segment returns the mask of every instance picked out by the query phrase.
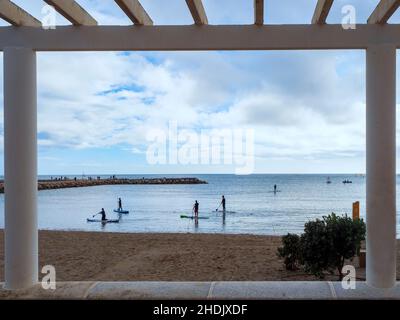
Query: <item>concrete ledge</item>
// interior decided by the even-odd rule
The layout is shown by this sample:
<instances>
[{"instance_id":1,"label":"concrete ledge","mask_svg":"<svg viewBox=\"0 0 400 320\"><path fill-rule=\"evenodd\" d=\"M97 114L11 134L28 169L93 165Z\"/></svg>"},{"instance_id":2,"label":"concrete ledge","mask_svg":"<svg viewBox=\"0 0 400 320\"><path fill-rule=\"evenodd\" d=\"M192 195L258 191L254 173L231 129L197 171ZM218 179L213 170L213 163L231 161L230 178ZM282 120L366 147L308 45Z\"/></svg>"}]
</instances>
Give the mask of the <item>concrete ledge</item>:
<instances>
[{"instance_id":1,"label":"concrete ledge","mask_svg":"<svg viewBox=\"0 0 400 320\"><path fill-rule=\"evenodd\" d=\"M56 286L56 290L44 290L41 285L37 285L29 289L25 290L20 290L10 291L4 289L4 283L1 283L0 292L0 299L80 299L84 298L87 293L92 287L96 285L96 282L58 282Z\"/></svg>"},{"instance_id":2,"label":"concrete ledge","mask_svg":"<svg viewBox=\"0 0 400 320\"><path fill-rule=\"evenodd\" d=\"M305 299L309 300L364 299L374 300L379 299L400 299L400 282L393 289L378 289L370 287L364 282L357 282L355 290L344 290L339 282L303 281L238 282L152 282L58 282L56 290L45 290L39 285L27 290L10 291L3 289L3 283L0 283L0 299L91 299L97 300L101 299L110 300L120 299L131 300L149 300L153 299L168 300L210 300L217 299L226 300L233 299L244 300L248 299L277 300L298 300Z\"/></svg>"},{"instance_id":3,"label":"concrete ledge","mask_svg":"<svg viewBox=\"0 0 400 320\"><path fill-rule=\"evenodd\" d=\"M217 282L209 298L216 299L276 299L280 300L285 299L332 299L332 294L329 285L325 282L278 282L273 281L269 282Z\"/></svg>"},{"instance_id":4,"label":"concrete ledge","mask_svg":"<svg viewBox=\"0 0 400 320\"><path fill-rule=\"evenodd\" d=\"M211 282L100 282L91 289L87 297L89 299L206 299L208 295L211 286Z\"/></svg>"},{"instance_id":5,"label":"concrete ledge","mask_svg":"<svg viewBox=\"0 0 400 320\"><path fill-rule=\"evenodd\" d=\"M345 300L354 299L386 299L384 300L391 299L400 300L400 282L398 282L396 287L389 289L379 289L368 286L365 282L357 282L355 290L347 290L343 289L340 282L330 282L333 286L338 299L347 299Z\"/></svg>"}]
</instances>

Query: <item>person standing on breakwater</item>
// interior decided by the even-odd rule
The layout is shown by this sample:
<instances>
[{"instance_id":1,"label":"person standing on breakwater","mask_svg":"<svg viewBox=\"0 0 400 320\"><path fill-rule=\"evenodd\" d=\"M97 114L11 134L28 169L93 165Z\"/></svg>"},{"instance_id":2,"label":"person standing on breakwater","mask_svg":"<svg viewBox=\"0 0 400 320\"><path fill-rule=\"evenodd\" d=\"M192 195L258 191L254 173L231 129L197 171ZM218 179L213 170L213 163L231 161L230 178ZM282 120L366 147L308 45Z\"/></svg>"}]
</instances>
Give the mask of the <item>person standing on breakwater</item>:
<instances>
[{"instance_id":1,"label":"person standing on breakwater","mask_svg":"<svg viewBox=\"0 0 400 320\"><path fill-rule=\"evenodd\" d=\"M197 200L196 199L194 206L193 205L193 209L195 216L195 218L198 218L199 208L199 204Z\"/></svg>"}]
</instances>

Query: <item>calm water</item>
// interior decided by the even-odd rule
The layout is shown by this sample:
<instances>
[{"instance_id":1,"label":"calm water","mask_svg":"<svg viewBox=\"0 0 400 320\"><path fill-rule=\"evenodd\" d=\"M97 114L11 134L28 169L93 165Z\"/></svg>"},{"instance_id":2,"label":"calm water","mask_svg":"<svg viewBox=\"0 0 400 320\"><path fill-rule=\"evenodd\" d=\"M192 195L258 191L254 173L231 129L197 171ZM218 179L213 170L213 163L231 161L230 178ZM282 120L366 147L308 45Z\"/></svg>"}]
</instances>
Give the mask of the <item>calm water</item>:
<instances>
[{"instance_id":1,"label":"calm water","mask_svg":"<svg viewBox=\"0 0 400 320\"><path fill-rule=\"evenodd\" d=\"M143 185L107 186L39 191L39 228L44 229L99 231L118 232L198 232L221 233L282 234L289 232L301 233L305 222L333 212L351 214L352 202L361 201L361 216L365 218L365 177L353 175L331 175L331 184L326 183L327 175L259 175L245 176L223 175L192 175L209 182L205 185ZM87 223L86 219L104 207L110 219L118 216L112 211L117 205L117 197L122 197L124 207L132 212L128 215L124 215L119 224L109 224L102 226L98 223ZM181 214L191 214L192 206L196 199L200 204L200 215L210 218L206 220L200 220L198 227L191 220L179 218ZM227 212L225 218L215 211L219 204L222 193L227 198ZM0 228L4 227L4 196L0 195ZM279 192L275 194L272 192L274 183L278 185ZM354 183L344 185L342 181L349 178ZM398 237L400 228L398 223L397 227Z\"/></svg>"}]
</instances>

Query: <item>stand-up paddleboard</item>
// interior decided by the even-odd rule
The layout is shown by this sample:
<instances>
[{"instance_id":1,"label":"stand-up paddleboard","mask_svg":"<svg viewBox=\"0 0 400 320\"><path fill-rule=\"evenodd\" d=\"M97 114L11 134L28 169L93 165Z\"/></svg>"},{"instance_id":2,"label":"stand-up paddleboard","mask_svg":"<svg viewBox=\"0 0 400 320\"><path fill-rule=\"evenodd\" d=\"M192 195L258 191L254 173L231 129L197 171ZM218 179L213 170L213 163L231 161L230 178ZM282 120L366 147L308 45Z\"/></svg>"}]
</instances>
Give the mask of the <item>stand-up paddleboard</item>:
<instances>
[{"instance_id":1,"label":"stand-up paddleboard","mask_svg":"<svg viewBox=\"0 0 400 320\"><path fill-rule=\"evenodd\" d=\"M195 216L181 215L180 218L185 219L185 218L188 219L209 219L209 217L198 217L196 218Z\"/></svg>"},{"instance_id":2,"label":"stand-up paddleboard","mask_svg":"<svg viewBox=\"0 0 400 320\"><path fill-rule=\"evenodd\" d=\"M118 223L121 221L118 219L108 219L104 220L98 219L92 219L88 218L87 221L88 222L95 222L100 223L98 222L106 224L107 223Z\"/></svg>"},{"instance_id":3,"label":"stand-up paddleboard","mask_svg":"<svg viewBox=\"0 0 400 320\"><path fill-rule=\"evenodd\" d=\"M272 190L267 192L270 193L278 193L283 191L280 190L274 191Z\"/></svg>"},{"instance_id":4,"label":"stand-up paddleboard","mask_svg":"<svg viewBox=\"0 0 400 320\"><path fill-rule=\"evenodd\" d=\"M237 213L234 211L227 211L229 210L222 211L224 210L219 210L214 212L225 213L230 214Z\"/></svg>"},{"instance_id":5,"label":"stand-up paddleboard","mask_svg":"<svg viewBox=\"0 0 400 320\"><path fill-rule=\"evenodd\" d=\"M127 210L114 209L113 211L117 213L124 214L129 214L129 211Z\"/></svg>"}]
</instances>

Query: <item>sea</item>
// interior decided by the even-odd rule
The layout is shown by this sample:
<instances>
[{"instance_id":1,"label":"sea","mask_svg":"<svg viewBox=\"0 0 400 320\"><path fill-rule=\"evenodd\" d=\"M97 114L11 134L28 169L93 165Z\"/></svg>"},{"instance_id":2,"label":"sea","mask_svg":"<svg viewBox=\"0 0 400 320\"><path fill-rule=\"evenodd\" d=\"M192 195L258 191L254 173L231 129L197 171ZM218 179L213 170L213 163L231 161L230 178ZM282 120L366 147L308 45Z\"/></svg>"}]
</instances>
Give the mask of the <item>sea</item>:
<instances>
[{"instance_id":1,"label":"sea","mask_svg":"<svg viewBox=\"0 0 400 320\"><path fill-rule=\"evenodd\" d=\"M356 201L360 201L360 216L365 220L366 179L364 175L346 174L259 174L245 176L216 174L208 175L117 175L118 178L196 177L207 182L207 184L189 185L129 185L101 186L38 191L38 224L40 229L53 230L69 230L140 233L156 232L169 233L209 233L275 235L283 235L289 233L302 233L306 222L320 218L333 212L340 215L352 215L352 204ZM108 219L120 219L120 223L106 224L86 221L91 218L104 207ZM191 216L193 205L196 199L199 203L199 217L205 217L196 223L191 219L181 218L181 214ZM119 196L122 200L123 208L130 211L129 214L120 215L114 212ZM0 228L4 228L4 194L0 198ZM226 213L217 210L223 194L226 199ZM400 215L397 211L397 237L400 237ZM39 179L49 179L49 176L40 176ZM353 183L344 184L345 179ZM278 187L274 193L274 185Z\"/></svg>"}]
</instances>

